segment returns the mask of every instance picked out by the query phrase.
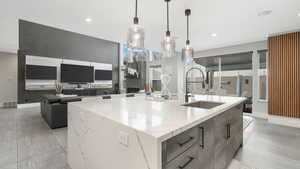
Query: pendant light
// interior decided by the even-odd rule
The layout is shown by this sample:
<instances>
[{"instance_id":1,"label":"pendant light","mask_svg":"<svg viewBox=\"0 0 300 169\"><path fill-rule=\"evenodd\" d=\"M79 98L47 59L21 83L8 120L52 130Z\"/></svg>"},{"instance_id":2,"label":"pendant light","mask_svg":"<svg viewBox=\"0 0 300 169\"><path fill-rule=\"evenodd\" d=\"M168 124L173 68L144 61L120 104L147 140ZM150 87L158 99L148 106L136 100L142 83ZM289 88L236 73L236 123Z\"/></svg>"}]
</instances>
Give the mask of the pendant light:
<instances>
[{"instance_id":1,"label":"pendant light","mask_svg":"<svg viewBox=\"0 0 300 169\"><path fill-rule=\"evenodd\" d=\"M163 40L161 46L162 44L162 48L164 52L164 56L167 57L172 57L175 53L175 49L176 45L175 41L171 36L171 34L169 28L169 2L172 0L165 0L165 1L167 4L167 29L166 34Z\"/></svg>"},{"instance_id":2,"label":"pendant light","mask_svg":"<svg viewBox=\"0 0 300 169\"><path fill-rule=\"evenodd\" d=\"M130 27L128 31L127 42L128 47L134 50L143 50L144 48L144 43L145 37L144 28L140 25L139 24L139 20L137 16L138 0L136 0L135 3L135 11L134 24Z\"/></svg>"},{"instance_id":3,"label":"pendant light","mask_svg":"<svg viewBox=\"0 0 300 169\"><path fill-rule=\"evenodd\" d=\"M187 15L187 36L186 45L182 50L182 59L185 64L191 64L193 62L193 58L194 52L193 47L192 49L190 45L189 34L189 16L191 15L191 11L190 9L186 9L185 12L186 17Z\"/></svg>"}]
</instances>

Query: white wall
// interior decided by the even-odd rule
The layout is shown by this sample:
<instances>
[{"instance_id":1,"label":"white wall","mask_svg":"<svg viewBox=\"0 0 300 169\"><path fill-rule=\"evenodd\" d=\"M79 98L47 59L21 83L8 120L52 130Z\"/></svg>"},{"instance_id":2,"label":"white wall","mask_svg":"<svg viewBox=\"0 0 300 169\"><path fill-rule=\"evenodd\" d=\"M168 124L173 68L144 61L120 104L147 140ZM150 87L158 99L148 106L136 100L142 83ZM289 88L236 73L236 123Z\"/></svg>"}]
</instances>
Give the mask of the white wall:
<instances>
[{"instance_id":1,"label":"white wall","mask_svg":"<svg viewBox=\"0 0 300 169\"><path fill-rule=\"evenodd\" d=\"M0 107L2 107L4 102L17 102L17 54L5 53L0 52Z\"/></svg>"}]
</instances>

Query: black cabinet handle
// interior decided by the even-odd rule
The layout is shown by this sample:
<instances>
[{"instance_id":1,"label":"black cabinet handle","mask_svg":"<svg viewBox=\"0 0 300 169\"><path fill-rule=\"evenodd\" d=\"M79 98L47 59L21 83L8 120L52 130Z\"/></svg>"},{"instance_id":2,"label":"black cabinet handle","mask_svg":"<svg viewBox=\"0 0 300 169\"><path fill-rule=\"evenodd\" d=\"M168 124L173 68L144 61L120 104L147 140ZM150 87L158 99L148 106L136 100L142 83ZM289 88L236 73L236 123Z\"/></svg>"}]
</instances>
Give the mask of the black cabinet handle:
<instances>
[{"instance_id":1,"label":"black cabinet handle","mask_svg":"<svg viewBox=\"0 0 300 169\"><path fill-rule=\"evenodd\" d=\"M228 127L228 133L230 139L231 137L231 124L229 124Z\"/></svg>"},{"instance_id":2,"label":"black cabinet handle","mask_svg":"<svg viewBox=\"0 0 300 169\"><path fill-rule=\"evenodd\" d=\"M204 138L205 140L204 135L204 127L200 127L201 132L202 136L202 144L200 144L200 148L201 146L204 150L204 140L205 142Z\"/></svg>"},{"instance_id":3,"label":"black cabinet handle","mask_svg":"<svg viewBox=\"0 0 300 169\"><path fill-rule=\"evenodd\" d=\"M181 166L180 164L178 167L179 169L183 169L191 163L195 158L193 157L189 157L189 159L186 163Z\"/></svg>"},{"instance_id":4,"label":"black cabinet handle","mask_svg":"<svg viewBox=\"0 0 300 169\"><path fill-rule=\"evenodd\" d=\"M111 99L111 96L102 96L102 99Z\"/></svg>"},{"instance_id":5,"label":"black cabinet handle","mask_svg":"<svg viewBox=\"0 0 300 169\"><path fill-rule=\"evenodd\" d=\"M194 139L194 137L189 137L187 140L181 143L179 141L178 145L181 147L188 143Z\"/></svg>"},{"instance_id":6,"label":"black cabinet handle","mask_svg":"<svg viewBox=\"0 0 300 169\"><path fill-rule=\"evenodd\" d=\"M135 94L126 94L126 97L135 97Z\"/></svg>"},{"instance_id":7,"label":"black cabinet handle","mask_svg":"<svg viewBox=\"0 0 300 169\"><path fill-rule=\"evenodd\" d=\"M231 136L231 124L227 124L226 127L227 125L227 138L228 140Z\"/></svg>"}]
</instances>

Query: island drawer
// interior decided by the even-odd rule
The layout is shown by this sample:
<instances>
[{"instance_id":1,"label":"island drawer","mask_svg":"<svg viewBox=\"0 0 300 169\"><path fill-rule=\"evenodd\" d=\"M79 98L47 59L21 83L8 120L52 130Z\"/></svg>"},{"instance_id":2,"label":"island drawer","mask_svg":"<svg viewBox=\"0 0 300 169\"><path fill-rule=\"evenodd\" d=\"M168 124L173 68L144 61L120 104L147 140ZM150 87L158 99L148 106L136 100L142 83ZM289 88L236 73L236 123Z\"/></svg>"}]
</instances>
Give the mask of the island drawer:
<instances>
[{"instance_id":1,"label":"island drawer","mask_svg":"<svg viewBox=\"0 0 300 169\"><path fill-rule=\"evenodd\" d=\"M195 145L172 161L166 165L165 169L199 169L201 164L201 162L199 158L199 146L197 146Z\"/></svg>"},{"instance_id":2,"label":"island drawer","mask_svg":"<svg viewBox=\"0 0 300 169\"><path fill-rule=\"evenodd\" d=\"M165 148L166 162L169 162L174 159L192 146L196 144L199 140L199 136L200 134L198 126L193 128L188 130L168 140L164 143Z\"/></svg>"}]
</instances>

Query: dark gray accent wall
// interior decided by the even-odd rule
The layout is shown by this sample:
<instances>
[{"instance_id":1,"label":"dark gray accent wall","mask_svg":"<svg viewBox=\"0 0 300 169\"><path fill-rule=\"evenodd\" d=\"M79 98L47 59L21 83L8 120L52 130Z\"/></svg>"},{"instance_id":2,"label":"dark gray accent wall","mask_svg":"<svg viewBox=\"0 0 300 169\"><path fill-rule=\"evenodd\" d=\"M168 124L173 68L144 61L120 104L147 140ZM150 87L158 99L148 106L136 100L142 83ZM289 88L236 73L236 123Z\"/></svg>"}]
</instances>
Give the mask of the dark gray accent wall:
<instances>
[{"instance_id":1,"label":"dark gray accent wall","mask_svg":"<svg viewBox=\"0 0 300 169\"><path fill-rule=\"evenodd\" d=\"M117 43L88 36L79 34L38 24L21 20L19 22L19 49L26 52L28 55L32 55L52 57L70 59L103 63L113 63L115 57L119 55L118 51L119 43Z\"/></svg>"},{"instance_id":2,"label":"dark gray accent wall","mask_svg":"<svg viewBox=\"0 0 300 169\"><path fill-rule=\"evenodd\" d=\"M105 40L72 32L51 27L27 21L23 20L19 20L19 40L18 63L18 103L30 102L25 96L29 94L25 89L25 75L26 55L40 56L58 58L86 61L101 63L107 63L113 65L113 86L118 86L119 80L119 43Z\"/></svg>"}]
</instances>

